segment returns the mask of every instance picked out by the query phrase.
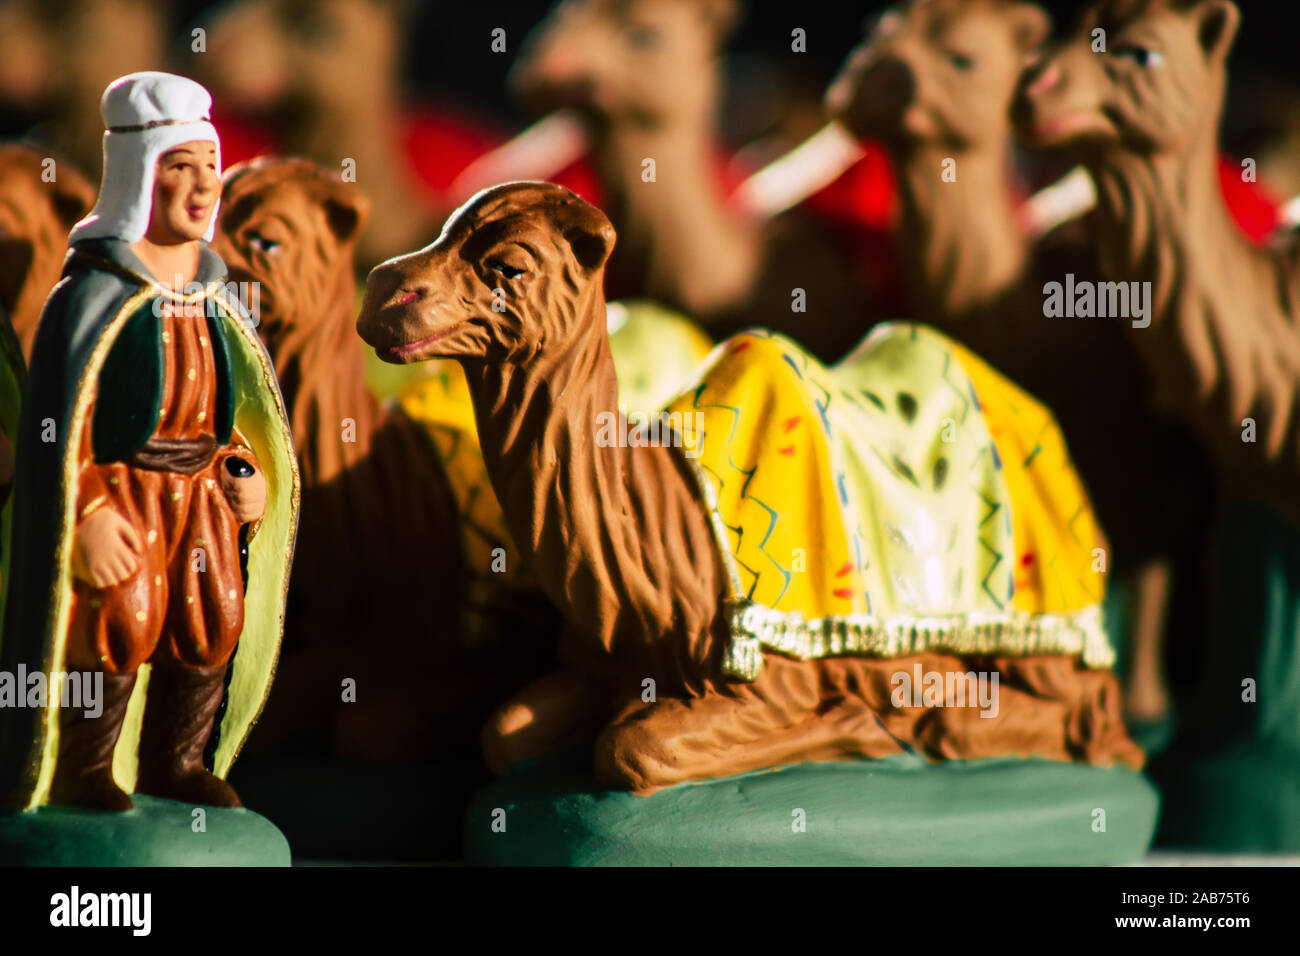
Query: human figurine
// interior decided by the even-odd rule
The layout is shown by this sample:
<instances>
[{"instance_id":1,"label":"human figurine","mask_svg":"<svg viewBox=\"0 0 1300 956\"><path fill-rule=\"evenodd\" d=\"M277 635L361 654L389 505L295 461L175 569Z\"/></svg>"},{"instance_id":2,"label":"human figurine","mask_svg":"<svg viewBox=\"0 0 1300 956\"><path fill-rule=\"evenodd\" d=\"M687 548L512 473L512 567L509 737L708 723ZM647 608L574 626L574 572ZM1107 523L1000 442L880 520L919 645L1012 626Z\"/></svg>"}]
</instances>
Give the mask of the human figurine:
<instances>
[{"instance_id":1,"label":"human figurine","mask_svg":"<svg viewBox=\"0 0 1300 956\"><path fill-rule=\"evenodd\" d=\"M103 93L104 174L96 206L72 231L64 277L45 304L31 358L17 438L12 549L0 666L50 675L102 675L102 713L64 705L52 691L42 707L6 710L0 723L0 789L17 808L33 808L47 803L119 811L133 808L129 791L194 804L238 808L240 799L223 778L267 695L280 639L284 596L296 525L298 478L290 433L273 368L247 313L224 285L226 267L208 245L221 192L219 140L210 120L211 97L202 86L184 77L147 71L119 78ZM133 695L143 696L143 716L127 717Z\"/></svg>"}]
</instances>

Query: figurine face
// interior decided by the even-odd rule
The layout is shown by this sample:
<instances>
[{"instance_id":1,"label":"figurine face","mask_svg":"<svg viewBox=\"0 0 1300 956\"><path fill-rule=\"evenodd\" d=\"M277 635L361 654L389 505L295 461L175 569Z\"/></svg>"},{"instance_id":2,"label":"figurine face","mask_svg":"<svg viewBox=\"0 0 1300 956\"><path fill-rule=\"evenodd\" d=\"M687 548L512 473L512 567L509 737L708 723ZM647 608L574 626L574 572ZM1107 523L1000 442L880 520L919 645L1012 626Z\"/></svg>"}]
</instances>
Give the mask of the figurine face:
<instances>
[{"instance_id":1,"label":"figurine face","mask_svg":"<svg viewBox=\"0 0 1300 956\"><path fill-rule=\"evenodd\" d=\"M900 5L882 14L862 44L856 48L827 92L827 111L859 137L893 144L922 143L964 146L1005 139L1009 125L1008 110L1022 67L1046 36L1049 21L1043 12L1030 4L997 0L931 0Z\"/></svg>"},{"instance_id":2,"label":"figurine face","mask_svg":"<svg viewBox=\"0 0 1300 956\"><path fill-rule=\"evenodd\" d=\"M1205 0L1181 11L1160 0L1103 3L1085 16L1076 35L1025 77L1015 105L1016 127L1027 145L1044 147L1077 144L1147 153L1181 152L1191 140L1216 128L1224 78L1223 64L1235 33L1238 13L1228 0ZM1104 31L1105 49L1095 51L1097 30Z\"/></svg>"},{"instance_id":3,"label":"figurine face","mask_svg":"<svg viewBox=\"0 0 1300 956\"><path fill-rule=\"evenodd\" d=\"M527 42L510 79L519 95L541 112L563 106L582 110L601 120L653 125L683 114L694 115L701 109L712 109L715 84L703 80L734 12L730 0L570 0L557 6Z\"/></svg>"},{"instance_id":4,"label":"figurine face","mask_svg":"<svg viewBox=\"0 0 1300 956\"><path fill-rule=\"evenodd\" d=\"M488 190L452 216L438 240L425 249L381 264L369 275L357 331L383 360L400 365L436 357L523 361L547 345L573 337L593 312L587 297L602 295L603 266L614 243L614 231L604 214L562 188L545 184L517 183Z\"/></svg>"},{"instance_id":5,"label":"figurine face","mask_svg":"<svg viewBox=\"0 0 1300 956\"><path fill-rule=\"evenodd\" d=\"M152 242L162 245L173 245L203 238L221 194L221 183L217 166L217 146L209 141L191 141L167 151L157 161L152 209L149 228L146 237Z\"/></svg>"}]
</instances>

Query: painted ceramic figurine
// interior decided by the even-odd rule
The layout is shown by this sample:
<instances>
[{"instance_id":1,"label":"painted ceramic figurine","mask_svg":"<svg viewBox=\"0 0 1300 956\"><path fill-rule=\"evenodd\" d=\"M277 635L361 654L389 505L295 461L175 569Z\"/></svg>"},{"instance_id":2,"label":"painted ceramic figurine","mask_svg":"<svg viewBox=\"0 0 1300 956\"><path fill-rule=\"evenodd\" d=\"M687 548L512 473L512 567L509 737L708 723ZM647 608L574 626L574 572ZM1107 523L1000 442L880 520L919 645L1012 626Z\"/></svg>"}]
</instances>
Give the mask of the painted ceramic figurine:
<instances>
[{"instance_id":1,"label":"painted ceramic figurine","mask_svg":"<svg viewBox=\"0 0 1300 956\"><path fill-rule=\"evenodd\" d=\"M619 436L616 380L606 337L602 278L615 233L603 213L557 186L518 182L487 190L461 208L433 245L380 266L370 276L357 330L389 362L455 357L465 369L487 467L513 533L570 625L562 651L567 666L525 689L497 713L484 732L484 752L498 771L600 731L594 750L595 777L603 785L646 794L674 784L800 761L889 756L912 748L932 759L1010 755L1139 767L1144 756L1124 733L1098 602L1104 585L1092 562L1101 538L1050 415L961 347L923 326L886 326L836 368L824 368L787 339L743 334L718 347L697 383L670 406L682 448ZM994 720L970 706L926 707L897 693L897 671L967 672L984 666L1001 675L1000 708Z\"/></svg>"},{"instance_id":2,"label":"painted ceramic figurine","mask_svg":"<svg viewBox=\"0 0 1300 956\"><path fill-rule=\"evenodd\" d=\"M114 81L103 94L105 176L94 210L73 229L64 278L47 301L34 345L18 434L14 528L1 659L8 672L83 673L103 681L102 714L60 705L54 694L44 707L6 710L0 740L0 787L19 808L50 803L119 811L132 808L131 792L220 807L238 807L238 797L223 779L267 695L278 647L285 589L295 533L298 481L291 439L272 365L245 314L223 284L226 268L207 245L221 193L219 142L209 119L211 97L190 79L162 73L137 73Z\"/></svg>"},{"instance_id":3,"label":"painted ceramic figurine","mask_svg":"<svg viewBox=\"0 0 1300 956\"><path fill-rule=\"evenodd\" d=\"M602 208L608 209L625 243L621 261L612 264L609 280L612 297L644 297L684 312L718 336L755 324L795 334L810 350L828 360L837 359L861 337L873 299L844 244L829 238L824 223L815 228L797 211L770 222L759 221L730 200L716 128L723 74L719 57L741 8L734 0L640 0L629 3L594 0L580 4L560 4L528 39L510 76L519 99L538 111L571 110L581 117L590 137ZM798 288L807 308L791 308ZM489 183L543 175L498 177Z\"/></svg>"},{"instance_id":4,"label":"painted ceramic figurine","mask_svg":"<svg viewBox=\"0 0 1300 956\"><path fill-rule=\"evenodd\" d=\"M1295 639L1300 613L1297 465L1300 458L1300 245L1293 235L1272 248L1252 244L1236 230L1216 180L1217 131L1223 105L1227 56L1237 31L1240 13L1229 0L1104 2L1085 14L1076 33L1027 77L1017 108L1018 128L1030 143L1074 149L1097 182L1099 245L1105 278L1151 289L1149 326L1126 329L1150 371L1158 402L1196 427L1216 456L1227 500L1224 512L1201 519L1215 528L1219 564L1210 588L1215 602L1209 656L1201 672L1202 688L1161 773L1168 800L1162 820L1163 838L1173 843L1268 849L1300 847L1297 718ZM1094 30L1105 36L1105 51L1094 51Z\"/></svg>"},{"instance_id":5,"label":"painted ceramic figurine","mask_svg":"<svg viewBox=\"0 0 1300 956\"><path fill-rule=\"evenodd\" d=\"M298 552L292 577L284 651L274 691L252 744L259 745L325 723L337 755L373 763L431 758L458 744L476 745L479 729L495 705L552 666L558 621L511 537L483 465L467 383L457 362L426 363L423 378L398 392L394 406L383 408L366 387L362 344L355 335L354 245L366 225L368 202L360 189L308 160L263 159L228 170L215 247L237 281L259 283L259 330L275 363L293 426L304 488ZM693 324L640 303L610 309L623 320L610 328L625 409L656 409L678 392L712 344ZM357 700L341 703L340 680L349 676L357 682ZM420 594L421 600L393 600L393 594ZM392 673L392 660L405 661L399 674Z\"/></svg>"},{"instance_id":6,"label":"painted ceramic figurine","mask_svg":"<svg viewBox=\"0 0 1300 956\"><path fill-rule=\"evenodd\" d=\"M551 661L544 601L520 584L528 579L484 475L463 378L454 365L403 393L397 405L383 407L366 385L363 344L355 337L355 246L367 223L370 204L360 188L307 159L261 159L228 170L215 245L235 281L258 284L258 330L275 364L292 425L303 485L299 545L291 579L284 648L274 690L253 742L257 746L325 726L334 754L372 764L430 758L462 742L471 745L493 705L533 677ZM355 700L344 702L340 689L343 679L355 681ZM484 590L493 590L497 599L484 605ZM418 595L420 599L394 600L394 595ZM529 634L522 646L512 635Z\"/></svg>"},{"instance_id":7,"label":"painted ceramic figurine","mask_svg":"<svg viewBox=\"0 0 1300 956\"><path fill-rule=\"evenodd\" d=\"M236 109L271 132L271 143L258 154L305 155L337 171L350 160L358 181L366 186L372 212L369 227L359 239L358 259L367 267L426 238L453 205L445 195L454 177L475 159L497 144L499 137L488 126L426 98L412 103L411 90L403 86L405 49L413 33L419 33L418 6L393 0L338 0L304 5L293 0L240 0L217 7L207 24L211 54L194 58L195 68L225 108Z\"/></svg>"},{"instance_id":8,"label":"painted ceramic figurine","mask_svg":"<svg viewBox=\"0 0 1300 956\"><path fill-rule=\"evenodd\" d=\"M1169 703L1163 663L1164 633L1168 623L1193 633L1200 622L1199 589L1185 584L1199 573L1205 544L1200 517L1212 506L1212 483L1192 432L1152 411L1145 369L1120 321L1046 317L1043 286L1071 274L1086 282L1097 279L1096 253L1074 229L1031 237L1024 224L1023 183L1015 176L1011 104L1024 64L1037 53L1049 30L1047 16L1035 6L1015 0L938 0L898 5L882 17L827 91L828 110L855 136L884 143L897 177L901 208L897 236L907 277L908 313L954 336L1048 406L1059 421L1113 547L1109 565L1116 624L1125 623L1125 713L1150 742L1167 739ZM1180 603L1170 608L1178 578Z\"/></svg>"}]
</instances>

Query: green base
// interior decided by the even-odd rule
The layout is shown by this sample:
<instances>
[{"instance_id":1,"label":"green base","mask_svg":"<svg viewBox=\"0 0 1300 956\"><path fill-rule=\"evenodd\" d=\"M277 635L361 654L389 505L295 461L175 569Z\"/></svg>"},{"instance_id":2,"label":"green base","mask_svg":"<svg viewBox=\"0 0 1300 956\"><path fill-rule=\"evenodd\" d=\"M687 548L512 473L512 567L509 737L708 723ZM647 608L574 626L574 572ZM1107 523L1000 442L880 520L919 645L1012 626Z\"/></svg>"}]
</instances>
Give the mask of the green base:
<instances>
[{"instance_id":1,"label":"green base","mask_svg":"<svg viewBox=\"0 0 1300 956\"><path fill-rule=\"evenodd\" d=\"M1300 853L1300 752L1265 740L1244 741L1219 753L1199 753L1179 748L1153 764L1151 772L1167 797L1157 839L1161 847L1240 853Z\"/></svg>"},{"instance_id":2,"label":"green base","mask_svg":"<svg viewBox=\"0 0 1300 956\"><path fill-rule=\"evenodd\" d=\"M463 757L452 755L437 762L391 765L362 764L304 750L279 748L273 751L243 755L229 777L246 805L262 813L283 831L292 846L295 860L406 861L442 861L461 857L459 823L474 792L490 777L477 753Z\"/></svg>"},{"instance_id":3,"label":"green base","mask_svg":"<svg viewBox=\"0 0 1300 956\"><path fill-rule=\"evenodd\" d=\"M195 832L195 806L143 795L134 795L135 809L124 813L46 806L30 812L0 814L0 866L289 866L291 856L286 838L268 820L249 810L203 807L205 831Z\"/></svg>"},{"instance_id":4,"label":"green base","mask_svg":"<svg viewBox=\"0 0 1300 956\"><path fill-rule=\"evenodd\" d=\"M470 806L465 825L466 857L474 865L1102 865L1135 861L1145 853L1155 828L1160 798L1148 781L1133 771L1052 762L1003 759L933 765L914 757L834 763L811 763L674 787L645 798L596 788L571 753L562 761L536 762L483 790ZM1105 832L1093 832L1095 808L1105 809ZM505 832L494 831L497 808L504 809ZM797 810L803 810L804 830L796 833Z\"/></svg>"}]
</instances>

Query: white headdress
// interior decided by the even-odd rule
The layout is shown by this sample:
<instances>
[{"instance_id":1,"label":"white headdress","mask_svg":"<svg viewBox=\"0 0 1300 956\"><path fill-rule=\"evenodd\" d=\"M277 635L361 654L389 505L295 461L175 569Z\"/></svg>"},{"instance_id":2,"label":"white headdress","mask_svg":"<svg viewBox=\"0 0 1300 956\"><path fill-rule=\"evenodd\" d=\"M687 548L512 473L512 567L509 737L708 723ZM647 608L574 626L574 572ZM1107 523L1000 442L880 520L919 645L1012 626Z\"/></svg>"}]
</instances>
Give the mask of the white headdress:
<instances>
[{"instance_id":1,"label":"white headdress","mask_svg":"<svg viewBox=\"0 0 1300 956\"><path fill-rule=\"evenodd\" d=\"M163 153L183 143L198 140L211 141L217 145L217 167L220 174L220 143L215 129L210 123L211 96L203 86L188 78L161 72L140 72L121 77L108 86L101 100L101 113L106 127L103 150L103 175L98 199L90 214L73 228L68 242L97 237L119 238L133 243L146 235L151 215L156 161ZM211 241L218 212L215 208L204 239Z\"/></svg>"}]
</instances>

